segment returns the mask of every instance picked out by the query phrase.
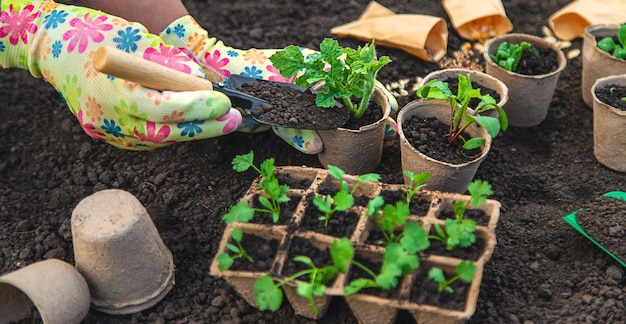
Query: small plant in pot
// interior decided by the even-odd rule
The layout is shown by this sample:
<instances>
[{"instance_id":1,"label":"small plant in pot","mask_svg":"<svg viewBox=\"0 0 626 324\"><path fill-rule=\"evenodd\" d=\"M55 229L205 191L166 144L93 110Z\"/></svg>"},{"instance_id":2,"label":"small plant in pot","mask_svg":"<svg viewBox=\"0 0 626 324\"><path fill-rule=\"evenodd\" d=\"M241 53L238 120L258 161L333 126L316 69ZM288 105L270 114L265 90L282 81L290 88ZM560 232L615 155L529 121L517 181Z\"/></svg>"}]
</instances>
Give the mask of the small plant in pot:
<instances>
[{"instance_id":1,"label":"small plant in pot","mask_svg":"<svg viewBox=\"0 0 626 324\"><path fill-rule=\"evenodd\" d=\"M626 172L626 144L623 133L626 128L626 75L615 75L601 78L597 80L592 88L593 104L593 122L594 154L597 160L608 168L621 172Z\"/></svg>"},{"instance_id":2,"label":"small plant in pot","mask_svg":"<svg viewBox=\"0 0 626 324\"><path fill-rule=\"evenodd\" d=\"M491 96L481 94L480 89L473 89L469 75L459 75L458 89L455 94L450 88L447 83L434 79L421 86L417 91L417 96L423 98L411 102L401 109L398 119L398 125L401 141L400 143L403 169L415 172L422 170L432 173L429 188L442 191L464 193L473 177L478 167L490 149L491 139L508 127L507 113L499 106ZM479 99L478 103L473 111L468 108L471 99ZM483 113L497 110L498 118ZM423 131L427 128L433 128L432 130ZM405 184L409 181L405 176Z\"/></svg>"},{"instance_id":3,"label":"small plant in pot","mask_svg":"<svg viewBox=\"0 0 626 324\"><path fill-rule=\"evenodd\" d=\"M505 34L493 38L486 43L484 54L487 73L505 83L509 91L509 99L506 105L506 110L510 125L516 127L531 127L539 125L547 117L548 111L560 73L565 68L567 61L562 51L554 44L542 38L526 34Z\"/></svg>"},{"instance_id":4,"label":"small plant in pot","mask_svg":"<svg viewBox=\"0 0 626 324\"><path fill-rule=\"evenodd\" d=\"M589 108L593 108L593 97L592 88L598 79L614 75L626 74L626 51L624 48L626 41L626 24L621 25L611 24L599 24L588 26L585 30L583 41L582 58L582 71L581 90L583 99L585 103Z\"/></svg>"},{"instance_id":5,"label":"small plant in pot","mask_svg":"<svg viewBox=\"0 0 626 324\"><path fill-rule=\"evenodd\" d=\"M361 46L356 49L340 46L336 40L327 37L321 43L319 52L304 56L298 46L290 45L272 55L270 60L283 76L289 78L296 76L295 84L307 88L321 84L321 88L316 94L316 105L322 109L334 109L337 99L350 110L351 118L347 125L331 130L319 130L318 132L324 143L324 151L318 155L321 163L325 166L330 165L338 166L350 174L362 174L374 170L381 161L385 122L390 113L390 105L388 99L376 85L376 76L379 70L391 61L388 56L377 57L374 42ZM366 111L372 111L373 101L381 106L381 112L375 120L365 122ZM374 144L364 146L365 142ZM348 126L354 121L354 126Z\"/></svg>"}]
</instances>

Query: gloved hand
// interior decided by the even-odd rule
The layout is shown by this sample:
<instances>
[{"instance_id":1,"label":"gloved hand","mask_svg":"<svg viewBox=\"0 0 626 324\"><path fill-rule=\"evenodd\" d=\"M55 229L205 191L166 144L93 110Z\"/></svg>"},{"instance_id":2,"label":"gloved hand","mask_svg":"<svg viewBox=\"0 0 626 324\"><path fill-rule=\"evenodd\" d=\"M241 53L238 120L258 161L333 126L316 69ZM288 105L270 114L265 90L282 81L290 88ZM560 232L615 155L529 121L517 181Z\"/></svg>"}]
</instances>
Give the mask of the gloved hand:
<instances>
[{"instance_id":1,"label":"gloved hand","mask_svg":"<svg viewBox=\"0 0 626 324\"><path fill-rule=\"evenodd\" d=\"M180 18L171 23L159 36L168 44L175 46L186 52L203 67L210 80L214 82L222 82L233 74L237 74L274 81L287 82L293 82L294 78L287 79L281 76L279 71L270 62L269 57L280 49L256 49L240 50L225 45L214 37L209 37L207 32L191 16L187 15ZM273 131L290 145L303 153L316 154L323 150L323 143L316 131L286 128L273 126ZM247 132L255 132L267 130L269 126L259 124L251 118L244 116L243 126L239 130ZM386 126L386 139L393 139L397 133L397 126L391 117ZM397 102L393 96L381 83L377 82L377 86L383 90L390 100L392 111L397 111ZM315 52L310 49L302 49L304 55Z\"/></svg>"},{"instance_id":2,"label":"gloved hand","mask_svg":"<svg viewBox=\"0 0 626 324\"><path fill-rule=\"evenodd\" d=\"M119 148L134 150L148 150L178 142L214 137L232 132L241 125L242 115L232 107L229 98L222 93L211 91L171 92L148 89L137 84L98 73L92 65L93 53L101 46L114 47L155 62L200 77L205 77L203 70L178 48L166 45L158 36L151 34L140 24L131 22L88 8L58 4L52 1L2 0L0 10L0 66L27 68L34 77L41 77L59 91L87 134L97 139L105 141Z\"/></svg>"}]
</instances>

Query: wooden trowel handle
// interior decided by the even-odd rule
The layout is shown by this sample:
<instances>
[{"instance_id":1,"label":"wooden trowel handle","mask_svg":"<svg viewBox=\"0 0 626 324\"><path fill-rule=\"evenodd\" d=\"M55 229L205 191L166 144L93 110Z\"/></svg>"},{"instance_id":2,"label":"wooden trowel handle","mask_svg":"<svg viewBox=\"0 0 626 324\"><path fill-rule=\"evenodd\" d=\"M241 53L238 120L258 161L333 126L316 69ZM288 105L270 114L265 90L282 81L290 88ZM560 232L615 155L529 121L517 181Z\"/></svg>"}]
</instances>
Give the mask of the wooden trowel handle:
<instances>
[{"instance_id":1,"label":"wooden trowel handle","mask_svg":"<svg viewBox=\"0 0 626 324\"><path fill-rule=\"evenodd\" d=\"M93 60L93 64L96 70L111 76L137 83L146 87L159 90L182 91L207 90L213 90L212 83L205 79L176 70L142 58L115 48L103 46L96 51Z\"/></svg>"}]
</instances>

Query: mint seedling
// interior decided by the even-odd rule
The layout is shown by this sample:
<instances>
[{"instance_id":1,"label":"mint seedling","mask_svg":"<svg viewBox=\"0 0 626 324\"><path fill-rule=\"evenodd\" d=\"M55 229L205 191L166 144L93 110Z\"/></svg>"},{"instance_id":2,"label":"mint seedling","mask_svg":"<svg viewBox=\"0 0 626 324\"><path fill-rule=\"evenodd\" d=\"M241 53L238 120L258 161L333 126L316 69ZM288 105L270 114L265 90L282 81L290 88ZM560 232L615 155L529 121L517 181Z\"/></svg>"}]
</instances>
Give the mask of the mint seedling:
<instances>
[{"instance_id":1,"label":"mint seedling","mask_svg":"<svg viewBox=\"0 0 626 324\"><path fill-rule=\"evenodd\" d=\"M286 195L290 188L288 185L280 184L278 180L275 176L276 169L273 158L266 159L258 167L254 165L254 151L248 153L243 155L239 155L234 158L232 162L233 169L238 172L244 172L251 168L258 172L263 177L259 184L259 188L262 188L266 196L261 195L258 197L259 201L265 208L257 208L247 207L253 211L245 211L243 205L239 206L237 210L231 211L222 218L226 221L235 217L230 213L233 212L246 214L257 212L271 213L274 223L277 222L280 216L281 204L289 202L290 198Z\"/></svg>"},{"instance_id":2,"label":"mint seedling","mask_svg":"<svg viewBox=\"0 0 626 324\"><path fill-rule=\"evenodd\" d=\"M508 129L508 119L504 110L496 103L495 99L488 94L482 95L480 88L474 89L472 86L470 74L465 75L459 74L458 77L459 82L456 94L453 93L447 82L443 82L435 79L428 82L422 86L417 90L417 96L421 98L443 99L449 102L451 107L451 112L449 121L448 144L450 145L460 138L463 142L463 148L469 150L478 148L485 143L485 139L477 137L476 138L466 139L462 136L466 129L473 123L477 123L487 131L491 137L496 137L500 131ZM473 108L473 114L468 111L470 100L477 97L480 101L477 107ZM498 112L499 118L488 116L482 116L478 114L495 109Z\"/></svg>"},{"instance_id":3,"label":"mint seedling","mask_svg":"<svg viewBox=\"0 0 626 324\"><path fill-rule=\"evenodd\" d=\"M463 260L455 267L456 274L450 278L446 279L443 270L437 267L432 267L428 273L428 278L438 283L438 291L441 292L445 291L453 294L454 290L449 286L454 282L460 279L461 280L467 283L471 283L474 278L476 270L475 264L471 261Z\"/></svg>"},{"instance_id":4,"label":"mint seedling","mask_svg":"<svg viewBox=\"0 0 626 324\"><path fill-rule=\"evenodd\" d=\"M624 48L626 41L626 24L622 24L619 29L617 34L618 44L614 41L613 37L605 37L601 39L601 40L597 42L597 47L604 51L609 53L614 57L620 59L626 59L626 48Z\"/></svg>"},{"instance_id":5,"label":"mint seedling","mask_svg":"<svg viewBox=\"0 0 626 324\"><path fill-rule=\"evenodd\" d=\"M225 244L227 249L234 253L232 256L225 252L220 254L217 258L218 264L218 268L220 271L224 271L230 268L236 259L243 257L243 258L247 259L250 263L254 263L254 260L250 257L241 244L243 237L243 230L239 228L232 229L231 236L232 240L236 243L236 245L229 243Z\"/></svg>"},{"instance_id":6,"label":"mint seedling","mask_svg":"<svg viewBox=\"0 0 626 324\"><path fill-rule=\"evenodd\" d=\"M335 39L325 38L320 45L320 51L304 57L300 48L294 45L290 45L272 55L269 60L280 72L282 76L289 78L301 72L294 82L299 86L307 88L319 83L324 82L324 89L316 94L316 106L324 108L331 108L335 106L335 100L342 100L354 118L361 118L367 107L375 88L376 75L383 66L391 62L390 57L384 56L377 59L375 50L374 41L356 49L341 47ZM353 104L353 99L360 101Z\"/></svg>"},{"instance_id":7,"label":"mint seedling","mask_svg":"<svg viewBox=\"0 0 626 324\"><path fill-rule=\"evenodd\" d=\"M516 72L519 63L522 57L524 50L529 52L536 57L540 57L539 53L529 42L523 41L518 44L510 44L510 45L506 42L501 43L498 48L495 55L493 54L489 54L489 57L499 66L508 71L512 72Z\"/></svg>"},{"instance_id":8,"label":"mint seedling","mask_svg":"<svg viewBox=\"0 0 626 324\"><path fill-rule=\"evenodd\" d=\"M360 175L356 177L356 182L352 189L350 189L348 183L344 180L345 172L340 168L332 165L328 165L328 171L331 176L339 181L340 190L335 195L317 196L313 198L313 203L324 215L318 218L323 221L326 227L328 223L336 211L345 211L354 205L354 194L360 183L365 182L376 182L380 180L380 175L378 174L372 173Z\"/></svg>"},{"instance_id":9,"label":"mint seedling","mask_svg":"<svg viewBox=\"0 0 626 324\"><path fill-rule=\"evenodd\" d=\"M260 310L264 310L268 309L274 311L278 310L282 304L283 294L280 287L289 282L308 274L309 282L299 282L297 285L297 293L308 300L311 308L316 315L319 311L312 300L316 296L323 296L326 288L325 284L334 279L338 273L346 273L348 265L354 254L354 250L348 238L342 238L339 240L335 240L331 243L330 252L333 264L318 268L308 256L297 256L292 260L306 264L309 268L298 272L276 283L268 274L257 279L254 284L255 291L254 296Z\"/></svg>"}]
</instances>

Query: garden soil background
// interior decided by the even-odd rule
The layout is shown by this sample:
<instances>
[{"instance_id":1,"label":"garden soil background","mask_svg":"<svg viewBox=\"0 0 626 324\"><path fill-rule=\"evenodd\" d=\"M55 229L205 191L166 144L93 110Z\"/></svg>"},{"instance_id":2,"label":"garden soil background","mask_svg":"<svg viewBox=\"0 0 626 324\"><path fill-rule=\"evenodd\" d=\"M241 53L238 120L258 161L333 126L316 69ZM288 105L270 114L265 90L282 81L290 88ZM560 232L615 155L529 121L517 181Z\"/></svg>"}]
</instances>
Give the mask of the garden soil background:
<instances>
[{"instance_id":1,"label":"garden soil background","mask_svg":"<svg viewBox=\"0 0 626 324\"><path fill-rule=\"evenodd\" d=\"M256 175L253 171L238 173L231 170L232 157L254 150L258 162L273 156L277 165L302 165L321 167L316 156L305 155L293 149L271 132L251 134L238 132L218 138L179 144L152 152L134 152L120 150L85 135L57 92L42 80L32 78L26 70L0 70L0 245L0 273L6 273L45 259L58 258L74 264L69 217L80 200L97 191L116 187L131 192L146 206L165 242L173 254L176 267L176 284L169 294L153 308L132 315L116 316L90 311L84 323L305 323L313 321L296 316L287 301L277 313L261 312L246 304L222 279L209 275L209 265L215 254L224 226L220 218L242 195ZM491 260L486 264L476 311L470 323L625 323L626 317L624 269L561 219L597 196L613 190L625 190L626 175L606 169L593 156L592 110L586 107L580 97L581 57L569 60L559 80L547 118L541 125L526 129L512 128L498 136L475 178L489 181L493 186L494 198L502 203L500 220L496 231L498 242ZM229 45L240 48L281 48L291 43L314 48L326 37L331 37L330 28L357 19L368 3L364 0L343 1L323 0L192 1L184 1L194 17L213 34ZM566 4L569 0L547 1L512 0L503 2L515 31L539 35L549 16ZM385 83L422 76L441 67L438 63L429 63L398 50L378 46L378 55L389 55L393 61L380 72L379 79ZM401 1L379 0L381 4L395 12L433 15L445 18L449 27L448 58L464 43L453 29L440 1L408 0ZM376 170L387 183L403 183L398 140L385 148L382 163ZM342 299L336 298L321 323L357 323ZM408 315L400 313L397 323L412 323ZM357 45L363 42L340 38L341 45ZM400 106L415 98L412 94L398 99ZM579 39L573 42L573 49L582 47Z\"/></svg>"}]
</instances>

